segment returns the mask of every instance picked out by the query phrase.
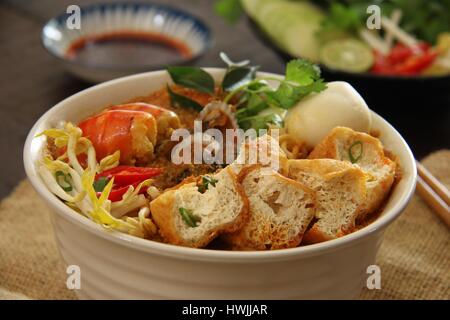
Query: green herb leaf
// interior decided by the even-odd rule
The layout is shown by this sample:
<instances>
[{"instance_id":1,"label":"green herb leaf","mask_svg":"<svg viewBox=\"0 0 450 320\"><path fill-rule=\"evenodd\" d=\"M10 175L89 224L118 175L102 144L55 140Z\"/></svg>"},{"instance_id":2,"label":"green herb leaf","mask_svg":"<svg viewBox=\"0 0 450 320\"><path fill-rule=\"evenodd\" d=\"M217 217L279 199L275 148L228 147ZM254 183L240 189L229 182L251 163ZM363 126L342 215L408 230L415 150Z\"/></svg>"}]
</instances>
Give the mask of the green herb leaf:
<instances>
[{"instance_id":1,"label":"green herb leaf","mask_svg":"<svg viewBox=\"0 0 450 320\"><path fill-rule=\"evenodd\" d=\"M169 94L170 99L173 106L178 106L188 108L190 108L196 111L200 112L203 108L200 104L193 100L185 96L181 95L178 94L172 91L168 85L167 86L167 90Z\"/></svg>"},{"instance_id":2,"label":"green herb leaf","mask_svg":"<svg viewBox=\"0 0 450 320\"><path fill-rule=\"evenodd\" d=\"M260 95L253 93L251 93L249 98L248 99L246 107L244 108L239 109L236 113L236 117L238 121L243 118L256 115L263 110L269 107L267 101L263 99Z\"/></svg>"},{"instance_id":3,"label":"green herb leaf","mask_svg":"<svg viewBox=\"0 0 450 320\"><path fill-rule=\"evenodd\" d=\"M171 66L166 68L171 77L174 83L188 88L194 89L201 92L212 94L214 94L215 85L214 80L211 75L202 69L197 67L177 66Z\"/></svg>"},{"instance_id":4,"label":"green herb leaf","mask_svg":"<svg viewBox=\"0 0 450 320\"><path fill-rule=\"evenodd\" d=\"M333 34L341 31L354 33L364 25L368 15L366 11L369 5L376 4L380 6L382 14L389 17L393 10L401 10L402 14L402 18L400 22L400 27L407 32L414 35L419 39L426 41L433 44L440 33L450 30L450 0L400 0L382 1L364 0L346 1L328 1L328 16L323 22L322 27L319 31L320 35Z\"/></svg>"},{"instance_id":5,"label":"green herb leaf","mask_svg":"<svg viewBox=\"0 0 450 320\"><path fill-rule=\"evenodd\" d=\"M296 105L303 98L311 93L315 92L317 93L322 91L326 88L326 84L321 79L313 82L309 85L303 86L295 86L285 82L281 83L277 90L273 92L266 92L266 95L270 97L275 104L279 107L284 109L288 109Z\"/></svg>"},{"instance_id":6,"label":"green herb leaf","mask_svg":"<svg viewBox=\"0 0 450 320\"><path fill-rule=\"evenodd\" d=\"M179 208L179 212L184 222L190 227L197 227L197 225L201 220L199 217L194 215L192 211L192 210L181 207Z\"/></svg>"},{"instance_id":7,"label":"green herb leaf","mask_svg":"<svg viewBox=\"0 0 450 320\"><path fill-rule=\"evenodd\" d=\"M231 77L232 81L225 77L223 87L225 88L232 87L231 92L225 97L224 101L230 101L234 97L238 97L236 117L241 128L246 129L253 128L257 130L267 128L269 122L279 126L282 122L282 118L279 113L269 114L265 112L261 114L262 111L268 108L279 109L289 109L310 93L319 92L325 89L326 85L320 77L320 70L318 66L304 59L297 59L289 62L286 67L286 73L285 78L264 77L257 79L247 78L248 74L245 69L249 70L250 67L242 67L236 68L236 74ZM277 90L268 85L267 80L274 80L280 83ZM242 85L239 79L246 79ZM234 86L237 82L240 85Z\"/></svg>"},{"instance_id":8,"label":"green herb leaf","mask_svg":"<svg viewBox=\"0 0 450 320\"><path fill-rule=\"evenodd\" d=\"M102 192L108 183L110 179L109 179L106 177L99 177L98 179L94 181L93 186L96 192Z\"/></svg>"},{"instance_id":9,"label":"green herb leaf","mask_svg":"<svg viewBox=\"0 0 450 320\"><path fill-rule=\"evenodd\" d=\"M240 0L219 0L215 2L214 9L216 13L230 23L234 23L239 19L241 15L243 10L241 5Z\"/></svg>"},{"instance_id":10,"label":"green herb leaf","mask_svg":"<svg viewBox=\"0 0 450 320\"><path fill-rule=\"evenodd\" d=\"M244 85L250 82L255 79L257 67L230 67L226 73L222 82L222 88L226 91L231 91Z\"/></svg>"},{"instance_id":11,"label":"green herb leaf","mask_svg":"<svg viewBox=\"0 0 450 320\"><path fill-rule=\"evenodd\" d=\"M365 11L361 11L360 5L356 5L350 6L339 3L331 3L329 9L329 13L327 19L324 19L320 33L321 34L332 32L339 30L353 33L363 26L363 22L365 18L367 18ZM371 4L368 0L364 8Z\"/></svg>"},{"instance_id":12,"label":"green herb leaf","mask_svg":"<svg viewBox=\"0 0 450 320\"><path fill-rule=\"evenodd\" d=\"M58 184L64 191L69 192L73 190L72 184L72 180L69 174L66 174L62 171L56 171L55 173L55 177Z\"/></svg>"},{"instance_id":13,"label":"green herb leaf","mask_svg":"<svg viewBox=\"0 0 450 320\"><path fill-rule=\"evenodd\" d=\"M286 81L293 82L299 85L304 86L312 84L316 80L320 79L320 68L316 65L304 59L295 59L297 60L292 60L287 64L285 74L286 72L285 79Z\"/></svg>"},{"instance_id":14,"label":"green herb leaf","mask_svg":"<svg viewBox=\"0 0 450 320\"><path fill-rule=\"evenodd\" d=\"M259 115L243 118L239 120L238 121L239 126L245 130L252 128L256 130L259 136L259 130L266 129L268 129L268 124L273 124L279 127L282 127L283 121L280 115L276 113L272 113L272 114L263 115Z\"/></svg>"},{"instance_id":15,"label":"green herb leaf","mask_svg":"<svg viewBox=\"0 0 450 320\"><path fill-rule=\"evenodd\" d=\"M249 85L245 88L243 90L250 93L260 93L273 90L270 88L266 82L260 81L256 81L258 82L249 83Z\"/></svg>"},{"instance_id":16,"label":"green herb leaf","mask_svg":"<svg viewBox=\"0 0 450 320\"><path fill-rule=\"evenodd\" d=\"M348 151L349 158L352 164L356 163L357 162L362 158L363 152L363 143L360 141L355 141L350 147Z\"/></svg>"}]
</instances>

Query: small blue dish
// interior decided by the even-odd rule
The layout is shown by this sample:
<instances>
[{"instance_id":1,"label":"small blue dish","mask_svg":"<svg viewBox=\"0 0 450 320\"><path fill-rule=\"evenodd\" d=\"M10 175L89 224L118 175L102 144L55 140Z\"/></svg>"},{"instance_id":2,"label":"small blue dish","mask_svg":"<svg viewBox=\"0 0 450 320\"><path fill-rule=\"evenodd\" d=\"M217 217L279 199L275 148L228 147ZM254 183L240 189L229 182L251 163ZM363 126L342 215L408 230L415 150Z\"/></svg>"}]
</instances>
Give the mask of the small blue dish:
<instances>
[{"instance_id":1,"label":"small blue dish","mask_svg":"<svg viewBox=\"0 0 450 320\"><path fill-rule=\"evenodd\" d=\"M212 37L209 28L199 19L184 11L169 6L149 3L124 3L113 3L97 4L81 7L79 11L79 29L73 28L74 13L64 13L50 20L44 27L42 31L42 41L45 48L62 63L67 70L78 77L90 82L100 82L136 73L160 69L168 65L176 65L189 64L206 52L212 46Z\"/></svg>"}]
</instances>

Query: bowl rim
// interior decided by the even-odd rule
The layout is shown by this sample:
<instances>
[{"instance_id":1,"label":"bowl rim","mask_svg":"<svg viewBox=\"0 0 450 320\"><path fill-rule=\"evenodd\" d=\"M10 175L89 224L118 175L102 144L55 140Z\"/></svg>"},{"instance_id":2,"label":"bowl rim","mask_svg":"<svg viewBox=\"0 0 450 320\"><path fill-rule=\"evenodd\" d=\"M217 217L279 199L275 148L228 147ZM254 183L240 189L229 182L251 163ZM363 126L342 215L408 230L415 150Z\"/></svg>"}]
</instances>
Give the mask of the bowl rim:
<instances>
[{"instance_id":1,"label":"bowl rim","mask_svg":"<svg viewBox=\"0 0 450 320\"><path fill-rule=\"evenodd\" d=\"M201 40L204 44L203 48L198 52L186 58L182 57L170 63L179 65L192 63L203 56L208 50L212 48L215 42L211 29L201 18L184 10L165 4L160 4L149 2L106 2L104 3L96 3L79 6L81 11L81 15L95 9L100 9L104 7L143 7L164 10L170 14L175 14L189 20L192 20L200 29L204 36ZM165 64L141 64L129 66L125 65L94 64L70 59L58 53L50 46L46 44L46 38L44 31L46 27L53 23L57 23L68 15L63 12L47 20L41 30L40 37L42 47L52 56L62 62L74 66L100 70L106 70L123 71L134 70L138 72L141 70L158 70L164 68ZM152 32L159 34L157 31Z\"/></svg>"},{"instance_id":2,"label":"bowl rim","mask_svg":"<svg viewBox=\"0 0 450 320\"><path fill-rule=\"evenodd\" d=\"M55 112L64 109L67 103L91 92L104 89L112 85L116 85L141 78L148 81L148 77L155 77L162 76L167 71L161 70L136 74L108 81L88 88L66 98L45 112L36 122L30 130L26 139L23 152L23 158L26 174L33 187L51 209L66 220L103 239L141 251L154 254L181 258L191 260L204 260L228 263L239 261L256 262L279 260L289 260L312 256L354 244L365 239L375 233L380 232L399 216L409 202L415 190L417 175L415 159L411 150L406 142L396 129L380 116L371 110L373 116L383 122L399 142L406 155L405 163L409 163L411 174L403 178L407 181L400 199L384 214L368 225L352 233L339 238L320 243L292 248L268 251L240 251L205 249L185 247L143 239L115 231L108 231L94 222L81 215L66 205L50 192L36 172L32 158L31 143L37 133L38 128ZM215 73L223 72L225 68L204 68L205 71ZM261 75L280 76L272 73L258 72Z\"/></svg>"}]
</instances>

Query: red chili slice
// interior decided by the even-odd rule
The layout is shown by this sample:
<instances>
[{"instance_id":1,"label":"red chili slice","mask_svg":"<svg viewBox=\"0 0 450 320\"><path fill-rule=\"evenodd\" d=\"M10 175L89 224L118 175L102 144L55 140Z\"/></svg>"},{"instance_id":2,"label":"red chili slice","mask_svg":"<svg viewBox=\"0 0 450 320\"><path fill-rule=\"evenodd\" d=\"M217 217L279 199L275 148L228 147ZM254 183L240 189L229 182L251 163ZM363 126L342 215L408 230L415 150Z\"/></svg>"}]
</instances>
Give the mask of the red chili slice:
<instances>
[{"instance_id":1,"label":"red chili slice","mask_svg":"<svg viewBox=\"0 0 450 320\"><path fill-rule=\"evenodd\" d=\"M117 167L104 171L96 175L95 181L96 180L102 177L109 179L114 178L114 185L108 197L112 202L120 201L131 185L135 188L142 182L147 179L154 177L160 174L164 170L161 168L133 167L134 166L117 166ZM148 187L142 187L139 192L139 194L145 193ZM97 196L100 196L101 192L97 192Z\"/></svg>"},{"instance_id":2,"label":"red chili slice","mask_svg":"<svg viewBox=\"0 0 450 320\"><path fill-rule=\"evenodd\" d=\"M394 46L391 50L387 57L388 62L393 65L404 62L409 58L413 56L417 56L428 51L430 49L430 45L424 42L420 42L415 49L400 43Z\"/></svg>"},{"instance_id":3,"label":"red chili slice","mask_svg":"<svg viewBox=\"0 0 450 320\"><path fill-rule=\"evenodd\" d=\"M162 173L163 169L161 168L136 167L130 166L117 166L117 167L104 171L96 175L96 179L101 177L105 177L109 178L114 177L114 184L118 186L127 186L144 181L145 180L156 176Z\"/></svg>"},{"instance_id":4,"label":"red chili slice","mask_svg":"<svg viewBox=\"0 0 450 320\"><path fill-rule=\"evenodd\" d=\"M371 69L372 72L378 74L393 74L392 67L384 55L376 51L374 51L374 56L375 60L373 65Z\"/></svg>"},{"instance_id":5,"label":"red chili slice","mask_svg":"<svg viewBox=\"0 0 450 320\"><path fill-rule=\"evenodd\" d=\"M401 44L396 45L386 57L376 51L374 54L375 58L375 62L372 68L373 73L388 75L413 75L418 74L421 72L431 64L437 56L437 53L426 43L420 43L418 46L419 50L417 51L411 48Z\"/></svg>"},{"instance_id":6,"label":"red chili slice","mask_svg":"<svg viewBox=\"0 0 450 320\"><path fill-rule=\"evenodd\" d=\"M395 73L408 75L409 74L415 74L419 73L430 65L434 60L437 56L437 53L433 51L427 51L421 55L413 56L409 57L407 60L400 64L394 66Z\"/></svg>"},{"instance_id":7,"label":"red chili slice","mask_svg":"<svg viewBox=\"0 0 450 320\"><path fill-rule=\"evenodd\" d=\"M122 187L115 189L113 188L110 193L108 197L109 200L113 202L121 201L123 196L128 190L131 185L130 185ZM148 188L147 186L142 186L138 193L138 194L142 194L146 192ZM140 184L138 183L136 183L132 185L135 188ZM102 192L97 192L97 197L100 197L101 193Z\"/></svg>"},{"instance_id":8,"label":"red chili slice","mask_svg":"<svg viewBox=\"0 0 450 320\"><path fill-rule=\"evenodd\" d=\"M110 193L108 197L108 199L114 202L122 200L123 195L127 192L130 186L130 185L122 187L121 187L117 189L113 189ZM145 193L148 188L147 187L143 187L139 190L139 194ZM138 183L133 184L134 189L135 188L140 184Z\"/></svg>"}]
</instances>

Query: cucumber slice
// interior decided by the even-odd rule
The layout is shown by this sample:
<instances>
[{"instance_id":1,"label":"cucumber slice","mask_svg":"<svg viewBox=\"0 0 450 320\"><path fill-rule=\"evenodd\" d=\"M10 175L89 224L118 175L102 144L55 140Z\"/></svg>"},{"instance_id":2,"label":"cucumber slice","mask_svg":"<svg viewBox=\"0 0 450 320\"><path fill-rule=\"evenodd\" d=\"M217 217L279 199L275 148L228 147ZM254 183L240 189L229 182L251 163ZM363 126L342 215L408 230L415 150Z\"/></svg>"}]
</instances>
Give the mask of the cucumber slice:
<instances>
[{"instance_id":1,"label":"cucumber slice","mask_svg":"<svg viewBox=\"0 0 450 320\"><path fill-rule=\"evenodd\" d=\"M316 34L325 18L325 14L318 7L311 3L305 1L269 0L242 0L243 5L248 15L252 17L258 25L276 45L285 51L294 56L307 58L313 61L318 61L319 55L319 43Z\"/></svg>"},{"instance_id":2,"label":"cucumber slice","mask_svg":"<svg viewBox=\"0 0 450 320\"><path fill-rule=\"evenodd\" d=\"M320 48L319 57L321 62L326 66L333 69L351 72L363 72L368 70L374 63L374 58L371 49L364 43L356 39L348 38L350 39L339 39L330 41L326 43Z\"/></svg>"}]
</instances>

